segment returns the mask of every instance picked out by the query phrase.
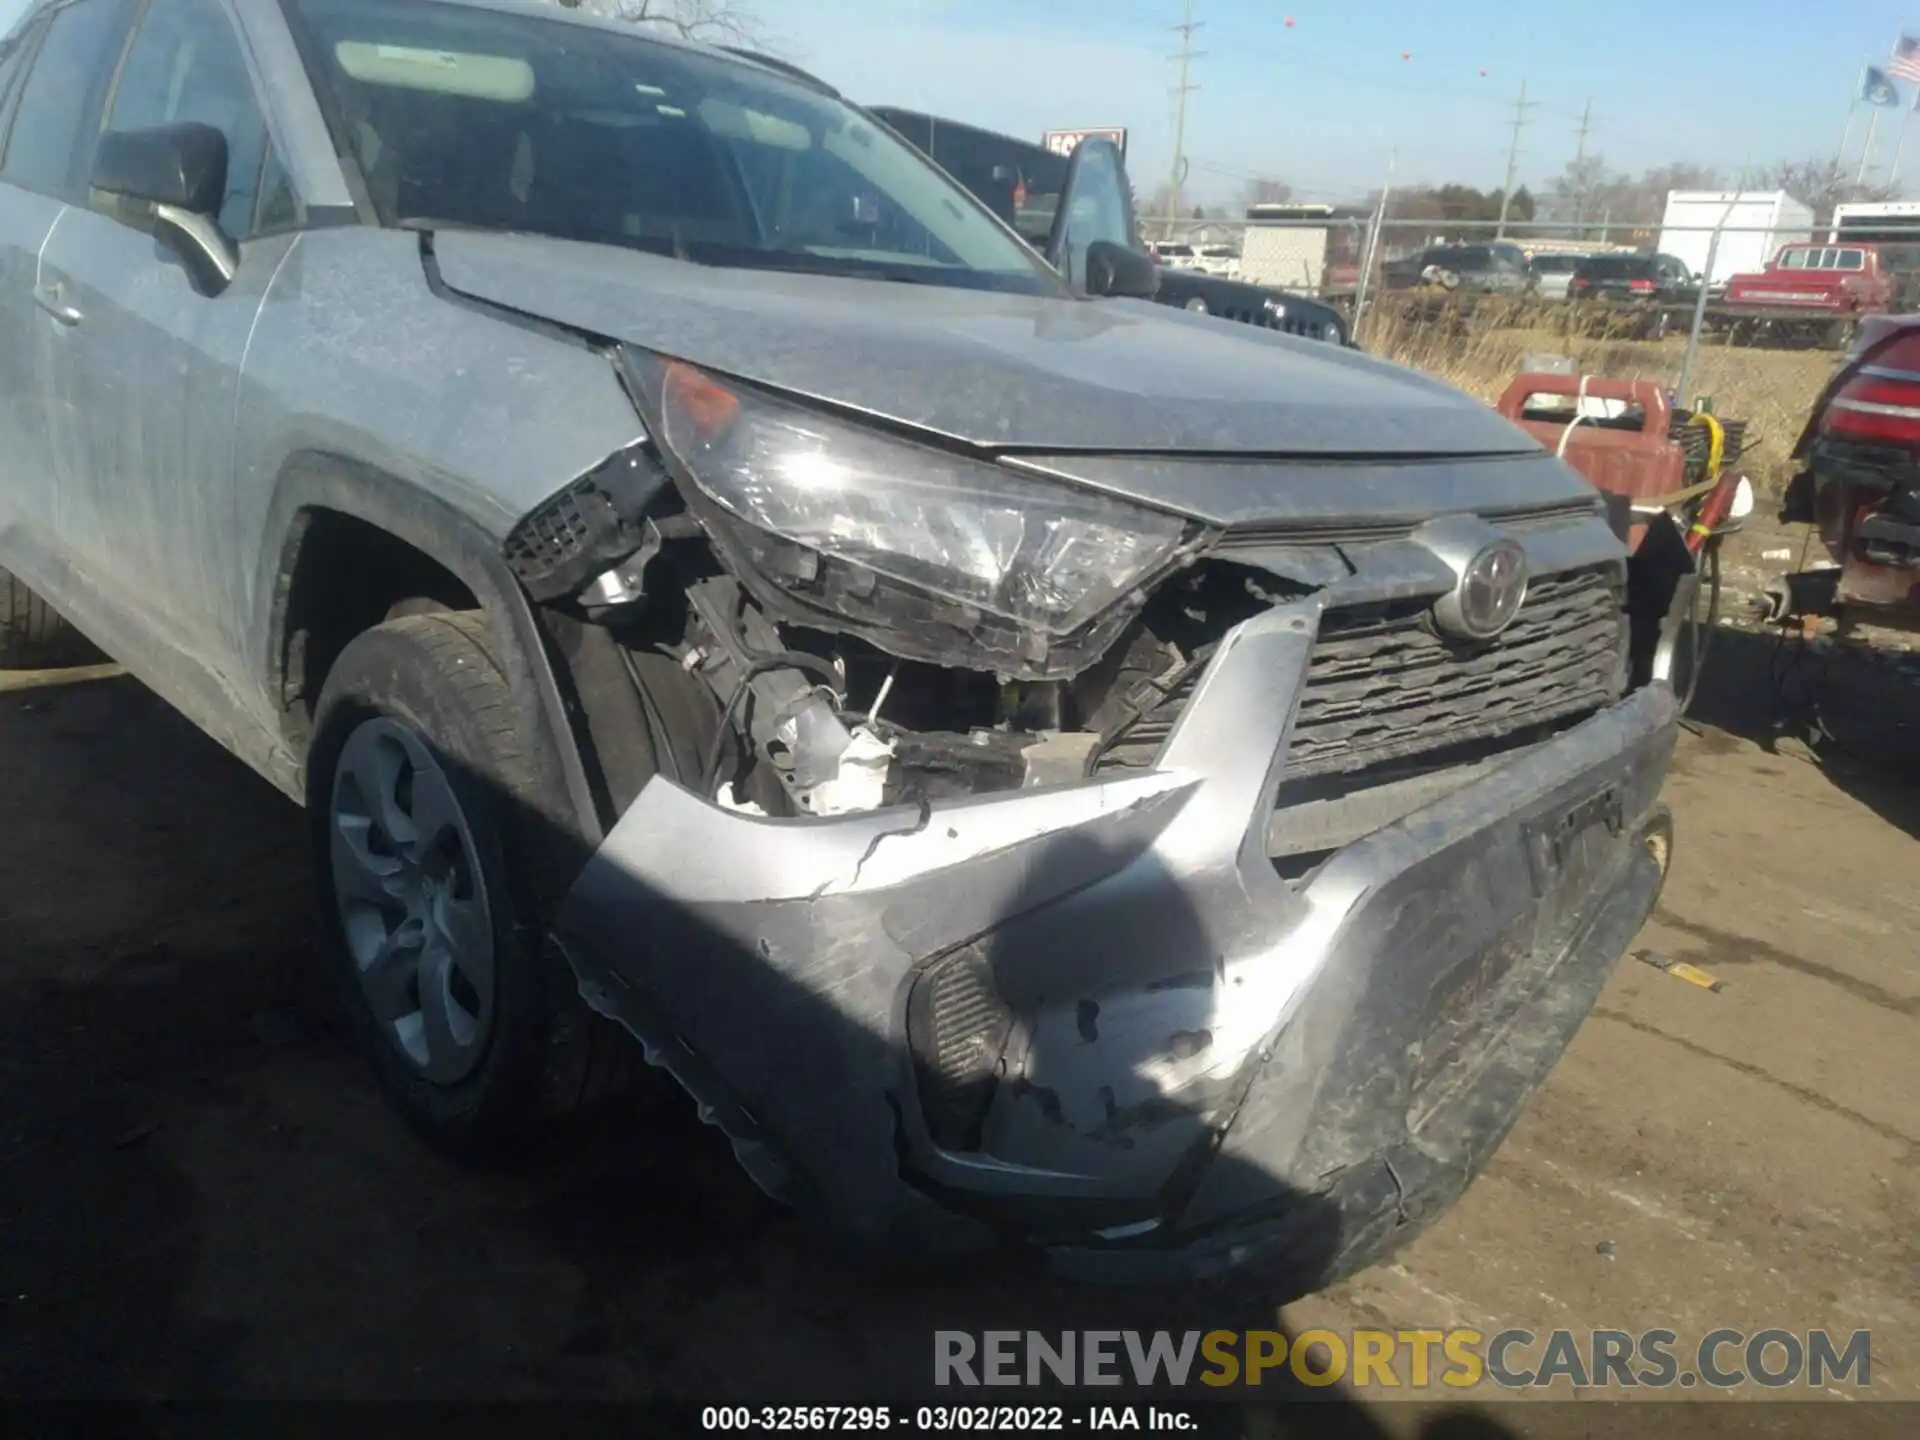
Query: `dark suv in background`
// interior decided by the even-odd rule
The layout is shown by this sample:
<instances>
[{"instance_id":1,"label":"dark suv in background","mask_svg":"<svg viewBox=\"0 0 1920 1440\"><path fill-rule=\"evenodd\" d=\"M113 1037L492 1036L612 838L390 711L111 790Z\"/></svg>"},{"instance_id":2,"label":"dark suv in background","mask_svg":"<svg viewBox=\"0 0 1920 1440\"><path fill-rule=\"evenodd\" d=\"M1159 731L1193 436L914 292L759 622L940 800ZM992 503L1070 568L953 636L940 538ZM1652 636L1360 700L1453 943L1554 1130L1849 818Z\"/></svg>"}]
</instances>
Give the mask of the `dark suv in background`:
<instances>
[{"instance_id":1,"label":"dark suv in background","mask_svg":"<svg viewBox=\"0 0 1920 1440\"><path fill-rule=\"evenodd\" d=\"M1672 327L1676 313L1697 300L1699 279L1685 262L1673 256L1656 253L1591 255L1580 263L1569 285L1569 298L1574 301L1600 302L1630 311L1637 331L1646 338L1661 339Z\"/></svg>"},{"instance_id":2,"label":"dark suv in background","mask_svg":"<svg viewBox=\"0 0 1920 1440\"><path fill-rule=\"evenodd\" d=\"M1636 302L1659 300L1691 300L1697 293L1698 279L1684 262L1670 255L1638 253L1589 256L1576 269L1569 288L1570 298Z\"/></svg>"},{"instance_id":3,"label":"dark suv in background","mask_svg":"<svg viewBox=\"0 0 1920 1440\"><path fill-rule=\"evenodd\" d=\"M1451 291L1503 294L1524 294L1531 288L1531 278L1525 253L1517 246L1503 241L1487 244L1430 246L1410 256L1386 262L1382 269L1387 289L1407 289L1428 285Z\"/></svg>"},{"instance_id":4,"label":"dark suv in background","mask_svg":"<svg viewBox=\"0 0 1920 1440\"><path fill-rule=\"evenodd\" d=\"M895 107L876 106L870 112L935 161L1037 249L1045 250L1068 171L1068 158L1040 146L956 122ZM1159 264L1156 302L1344 346L1352 344L1350 327L1339 311L1315 298ZM1150 253L1136 236L1133 247L1143 255Z\"/></svg>"}]
</instances>

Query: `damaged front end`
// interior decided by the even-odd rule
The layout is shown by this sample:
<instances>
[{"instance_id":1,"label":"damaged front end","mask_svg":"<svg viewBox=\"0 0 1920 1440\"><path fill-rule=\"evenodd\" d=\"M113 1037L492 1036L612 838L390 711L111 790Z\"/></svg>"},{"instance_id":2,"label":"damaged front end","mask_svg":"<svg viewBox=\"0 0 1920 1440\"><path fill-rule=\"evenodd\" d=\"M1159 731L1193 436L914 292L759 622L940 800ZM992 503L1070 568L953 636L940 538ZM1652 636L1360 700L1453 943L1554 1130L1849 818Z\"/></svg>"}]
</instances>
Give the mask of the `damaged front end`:
<instances>
[{"instance_id":1,"label":"damaged front end","mask_svg":"<svg viewBox=\"0 0 1920 1440\"><path fill-rule=\"evenodd\" d=\"M1624 552L1590 491L1546 456L1343 464L971 452L759 391L683 364L623 353L621 368L651 437L522 522L507 552L533 597L612 637L650 735L632 778L610 785L619 819L567 899L557 929L592 1004L624 1024L692 1092L763 1186L856 1234L952 1251L1014 1240L1089 1278L1182 1281L1250 1271L1315 1283L1390 1249L1465 1187L1559 1053L1657 894L1668 844L1657 794L1674 741L1674 703L1663 684L1628 695Z\"/></svg>"}]
</instances>

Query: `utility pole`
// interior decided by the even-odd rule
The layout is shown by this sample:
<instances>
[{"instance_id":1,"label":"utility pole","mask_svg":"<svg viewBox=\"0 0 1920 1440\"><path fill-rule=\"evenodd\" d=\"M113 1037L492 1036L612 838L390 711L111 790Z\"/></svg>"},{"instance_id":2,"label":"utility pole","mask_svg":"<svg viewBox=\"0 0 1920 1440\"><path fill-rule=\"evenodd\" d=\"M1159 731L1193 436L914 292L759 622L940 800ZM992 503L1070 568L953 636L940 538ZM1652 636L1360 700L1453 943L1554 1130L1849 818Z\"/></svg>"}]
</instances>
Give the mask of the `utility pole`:
<instances>
[{"instance_id":1,"label":"utility pole","mask_svg":"<svg viewBox=\"0 0 1920 1440\"><path fill-rule=\"evenodd\" d=\"M1576 133L1576 151L1573 165L1574 177L1578 188L1575 195L1574 228L1574 238L1580 238L1586 198L1586 180L1583 169L1586 146L1591 126L1592 100L1586 102Z\"/></svg>"},{"instance_id":2,"label":"utility pole","mask_svg":"<svg viewBox=\"0 0 1920 1440\"><path fill-rule=\"evenodd\" d=\"M1181 210L1181 191L1185 176L1184 135L1188 95L1200 87L1190 82L1191 63L1204 53L1193 50L1193 36L1204 24L1194 20L1194 0L1183 0L1183 21L1172 28L1182 37L1181 51L1169 58L1179 61L1180 82L1176 90L1176 122L1174 151L1169 193L1170 220L1177 221Z\"/></svg>"},{"instance_id":3,"label":"utility pole","mask_svg":"<svg viewBox=\"0 0 1920 1440\"><path fill-rule=\"evenodd\" d=\"M1528 102L1526 84L1523 79L1516 104L1500 211L1495 239L1503 239L1512 197L1520 147L1520 140L1529 110L1537 107L1538 102Z\"/></svg>"}]
</instances>

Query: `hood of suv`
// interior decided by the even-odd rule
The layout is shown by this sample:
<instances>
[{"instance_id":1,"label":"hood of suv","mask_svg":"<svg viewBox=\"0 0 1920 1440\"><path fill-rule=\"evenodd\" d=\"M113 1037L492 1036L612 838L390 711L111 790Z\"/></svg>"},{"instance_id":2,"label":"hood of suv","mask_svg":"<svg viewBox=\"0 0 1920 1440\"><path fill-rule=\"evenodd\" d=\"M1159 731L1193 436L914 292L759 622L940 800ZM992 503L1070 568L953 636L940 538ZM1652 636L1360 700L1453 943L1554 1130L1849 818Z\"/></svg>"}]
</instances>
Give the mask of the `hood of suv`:
<instances>
[{"instance_id":1,"label":"hood of suv","mask_svg":"<svg viewBox=\"0 0 1920 1440\"><path fill-rule=\"evenodd\" d=\"M680 359L750 382L985 448L1041 452L1186 453L1285 456L1451 457L1538 452L1536 442L1486 407L1424 376L1335 346L1219 321L1148 302L1013 296L942 287L707 267L624 249L520 236L443 231L434 238L434 255L443 284L455 293Z\"/></svg>"}]
</instances>

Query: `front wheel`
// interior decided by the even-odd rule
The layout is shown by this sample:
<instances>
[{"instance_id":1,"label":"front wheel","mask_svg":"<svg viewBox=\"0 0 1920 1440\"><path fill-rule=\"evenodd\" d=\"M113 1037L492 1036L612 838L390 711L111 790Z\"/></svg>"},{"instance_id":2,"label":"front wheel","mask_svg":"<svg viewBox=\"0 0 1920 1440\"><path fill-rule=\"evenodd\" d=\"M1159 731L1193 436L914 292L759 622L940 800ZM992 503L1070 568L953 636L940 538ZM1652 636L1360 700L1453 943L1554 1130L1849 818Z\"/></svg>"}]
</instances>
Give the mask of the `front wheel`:
<instances>
[{"instance_id":1,"label":"front wheel","mask_svg":"<svg viewBox=\"0 0 1920 1440\"><path fill-rule=\"evenodd\" d=\"M1719 614L1721 591L1720 540L1709 539L1698 561L1697 584L1684 614L1678 617L1668 677L1681 715L1689 714L1694 704Z\"/></svg>"},{"instance_id":2,"label":"front wheel","mask_svg":"<svg viewBox=\"0 0 1920 1440\"><path fill-rule=\"evenodd\" d=\"M510 1159L544 1123L608 1091L630 1070L633 1044L582 1004L569 968L547 937L547 919L572 879L571 846L541 818L548 771L495 654L484 615L437 613L390 620L353 640L333 664L318 703L308 769L308 796L328 958L352 1027L389 1099L417 1130L442 1147L476 1159Z\"/></svg>"}]
</instances>

